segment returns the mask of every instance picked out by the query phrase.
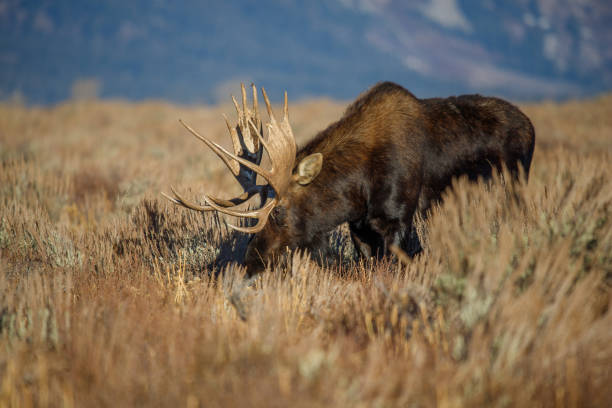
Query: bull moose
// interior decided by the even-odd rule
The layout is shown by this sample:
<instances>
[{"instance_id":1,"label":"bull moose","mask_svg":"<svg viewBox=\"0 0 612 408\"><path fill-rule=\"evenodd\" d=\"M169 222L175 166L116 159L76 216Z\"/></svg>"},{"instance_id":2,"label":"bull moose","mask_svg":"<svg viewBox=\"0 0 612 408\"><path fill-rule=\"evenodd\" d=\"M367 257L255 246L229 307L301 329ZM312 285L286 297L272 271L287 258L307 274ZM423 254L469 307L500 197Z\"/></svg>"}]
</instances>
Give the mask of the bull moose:
<instances>
[{"instance_id":1,"label":"bull moose","mask_svg":"<svg viewBox=\"0 0 612 408\"><path fill-rule=\"evenodd\" d=\"M244 226L230 226L239 231L252 234L245 256L247 274L251 276L264 270L269 261L287 249L302 248L316 254L327 246L327 233L347 221L354 244L363 257L386 256L394 245L409 252L415 212L424 213L436 202L454 177L465 175L471 180L490 177L493 171L506 167L515 179L528 175L534 148L535 132L530 120L515 106L498 98L469 95L445 98L419 99L399 85L383 81L360 95L346 110L341 119L332 123L298 151L288 117L287 94L285 93L283 120L279 122L274 116L266 92L262 90L269 117L267 138L258 112L257 91L253 85L253 110L248 109L245 88L242 84L242 109L234 98L239 123L232 125L226 120L233 144L234 154L180 122L193 134L213 150L225 163L244 190L244 194L229 200L204 195L205 206L189 202L172 187L174 197L163 194L173 202L196 211L213 211L254 220ZM236 207L257 194L260 198L260 208L243 210ZM269 169L260 166L264 148L268 153L271 165ZM257 174L264 178L267 184L257 185Z\"/></svg>"}]
</instances>

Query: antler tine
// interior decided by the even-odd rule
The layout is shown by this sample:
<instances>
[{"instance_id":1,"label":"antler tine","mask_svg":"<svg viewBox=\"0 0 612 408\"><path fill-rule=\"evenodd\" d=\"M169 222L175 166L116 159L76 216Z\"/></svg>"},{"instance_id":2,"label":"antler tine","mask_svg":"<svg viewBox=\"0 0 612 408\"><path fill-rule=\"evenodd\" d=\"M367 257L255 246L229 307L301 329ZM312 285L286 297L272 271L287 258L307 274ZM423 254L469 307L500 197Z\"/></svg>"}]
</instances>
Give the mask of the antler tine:
<instances>
[{"instance_id":1,"label":"antler tine","mask_svg":"<svg viewBox=\"0 0 612 408\"><path fill-rule=\"evenodd\" d=\"M261 132L256 132L258 142L261 143L265 150L267 150L269 153L270 151L269 146L267 142L265 140ZM249 124L254 127L255 127L255 125L252 120L249 119Z\"/></svg>"},{"instance_id":2,"label":"antler tine","mask_svg":"<svg viewBox=\"0 0 612 408\"><path fill-rule=\"evenodd\" d=\"M261 127L262 122L259 113L258 107L257 90L253 82L251 85L252 89L253 99L253 114L252 116L255 121L252 131L259 136L263 136L262 131L263 133L262 125ZM258 152L260 148L259 141L260 137L256 138L252 138L253 144L256 152Z\"/></svg>"},{"instance_id":3,"label":"antler tine","mask_svg":"<svg viewBox=\"0 0 612 408\"><path fill-rule=\"evenodd\" d=\"M206 202L213 208L221 213L237 217L244 217L258 219L257 225L250 227L240 227L230 224L227 225L236 230L247 233L255 233L263 229L267 221L269 214L276 205L277 199L275 198L267 202L264 206L259 209L255 210L241 211L233 210L219 206L212 202L208 196L204 196Z\"/></svg>"},{"instance_id":4,"label":"antler tine","mask_svg":"<svg viewBox=\"0 0 612 408\"><path fill-rule=\"evenodd\" d=\"M217 198L212 196L208 196L210 199L218 205L225 207L232 207L240 204L247 200L247 199L251 197L247 192L246 192L235 198L229 200Z\"/></svg>"},{"instance_id":5,"label":"antler tine","mask_svg":"<svg viewBox=\"0 0 612 408\"><path fill-rule=\"evenodd\" d=\"M164 192L160 192L164 197L173 203L194 210L203 212L206 211L217 211L217 207L227 208L230 207L234 207L247 201L256 194L260 193L261 186L256 186L244 192L237 197L228 200L219 198L212 196L206 196L206 198L215 204L215 207L207 205L208 206L202 206L186 200L172 185L171 189L175 197L170 196Z\"/></svg>"},{"instance_id":6,"label":"antler tine","mask_svg":"<svg viewBox=\"0 0 612 408\"><path fill-rule=\"evenodd\" d=\"M283 121L288 121L288 100L287 91L285 91L284 94L284 104L283 113L284 113L283 117Z\"/></svg>"},{"instance_id":7,"label":"antler tine","mask_svg":"<svg viewBox=\"0 0 612 408\"><path fill-rule=\"evenodd\" d=\"M196 137L202 141L214 151L221 159L225 161L224 156L228 157L234 160L248 168L263 176L268 182L271 178L270 172L255 164L247 160L237 156L231 153L224 148L218 144L214 142L207 139L181 120L178 121L191 133Z\"/></svg>"},{"instance_id":8,"label":"antler tine","mask_svg":"<svg viewBox=\"0 0 612 408\"><path fill-rule=\"evenodd\" d=\"M257 138L253 136L253 132L257 133L260 129L250 129L248 124L249 118L251 114L247 105L247 100L246 89L244 83L241 83L242 111L238 114L239 118L239 125L241 133L243 137L243 141L247 149L251 153L257 153L259 149L259 146L257 142Z\"/></svg>"},{"instance_id":9,"label":"antler tine","mask_svg":"<svg viewBox=\"0 0 612 408\"><path fill-rule=\"evenodd\" d=\"M242 155L243 151L236 128L232 126L229 120L225 114L222 114L231 137L233 147L236 155ZM223 156L221 158L226 165L230 170L234 176L238 176L240 169L239 164L234 161L232 161Z\"/></svg>"},{"instance_id":10,"label":"antler tine","mask_svg":"<svg viewBox=\"0 0 612 408\"><path fill-rule=\"evenodd\" d=\"M264 212L262 212L261 216L257 217L257 222L255 226L249 227L242 227L236 226L232 224L226 224L231 228L238 231L245 233L250 233L254 234L262 230L265 226L267 222L267 219L271 210L275 207L276 203L270 207L268 211L268 209Z\"/></svg>"},{"instance_id":11,"label":"antler tine","mask_svg":"<svg viewBox=\"0 0 612 408\"><path fill-rule=\"evenodd\" d=\"M241 115L241 111L238 103L235 97L232 95L231 97L238 117L240 122Z\"/></svg>"},{"instance_id":12,"label":"antler tine","mask_svg":"<svg viewBox=\"0 0 612 408\"><path fill-rule=\"evenodd\" d=\"M181 205L181 202L179 201L175 198L170 196L164 192L162 190L161 195L164 197L168 200L177 205Z\"/></svg>"},{"instance_id":13,"label":"antler tine","mask_svg":"<svg viewBox=\"0 0 612 408\"><path fill-rule=\"evenodd\" d=\"M205 195L204 199L209 206L218 211L225 214L238 217L258 218L260 213L269 206L273 204L271 203L277 199L271 200L262 207L262 208L254 210L245 210L243 211L239 210L235 210L221 206L217 205L210 197Z\"/></svg>"},{"instance_id":14,"label":"antler tine","mask_svg":"<svg viewBox=\"0 0 612 408\"><path fill-rule=\"evenodd\" d=\"M175 197L172 197L163 192L161 194L170 201L174 203L193 210L203 212L210 211L214 211L214 208L207 206L201 206L197 204L188 201L181 196L172 185L171 190Z\"/></svg>"},{"instance_id":15,"label":"antler tine","mask_svg":"<svg viewBox=\"0 0 612 408\"><path fill-rule=\"evenodd\" d=\"M183 196L179 194L173 186L170 187L175 197L171 197L166 194L162 192L162 195L167 198L174 203L192 209L199 211L212 211L216 209L210 206L201 206L197 204L187 201ZM207 196L208 199L214 202L217 206L226 207L230 207L235 206L245 201L253 195L246 192L240 196L236 198L231 200L227 200L218 198L211 196Z\"/></svg>"},{"instance_id":16,"label":"antler tine","mask_svg":"<svg viewBox=\"0 0 612 408\"><path fill-rule=\"evenodd\" d=\"M256 120L257 124L258 128L261 124L261 121L259 113L258 108L257 89L253 83L251 84L253 96L253 106L254 116Z\"/></svg>"},{"instance_id":17,"label":"antler tine","mask_svg":"<svg viewBox=\"0 0 612 408\"><path fill-rule=\"evenodd\" d=\"M265 101L268 114L270 121L272 125L276 125L276 120L272 110L271 105L266 92L264 88L262 86L261 90L264 97L264 101Z\"/></svg>"},{"instance_id":18,"label":"antler tine","mask_svg":"<svg viewBox=\"0 0 612 408\"><path fill-rule=\"evenodd\" d=\"M241 83L242 106L243 114L245 125L246 123L246 119L248 110L247 103L247 97L244 83Z\"/></svg>"}]
</instances>

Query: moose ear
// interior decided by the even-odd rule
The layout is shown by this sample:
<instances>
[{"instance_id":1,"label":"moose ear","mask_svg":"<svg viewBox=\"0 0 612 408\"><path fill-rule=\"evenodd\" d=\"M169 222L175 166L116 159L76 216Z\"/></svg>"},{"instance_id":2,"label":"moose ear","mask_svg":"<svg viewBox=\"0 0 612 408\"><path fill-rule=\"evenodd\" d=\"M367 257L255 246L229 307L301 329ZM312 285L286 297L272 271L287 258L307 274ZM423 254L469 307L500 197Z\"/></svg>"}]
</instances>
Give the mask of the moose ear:
<instances>
[{"instance_id":1,"label":"moose ear","mask_svg":"<svg viewBox=\"0 0 612 408\"><path fill-rule=\"evenodd\" d=\"M294 175L294 180L301 185L307 185L313 181L317 176L321 170L322 166L323 159L323 155L320 153L314 153L302 159L298 166L296 175Z\"/></svg>"}]
</instances>

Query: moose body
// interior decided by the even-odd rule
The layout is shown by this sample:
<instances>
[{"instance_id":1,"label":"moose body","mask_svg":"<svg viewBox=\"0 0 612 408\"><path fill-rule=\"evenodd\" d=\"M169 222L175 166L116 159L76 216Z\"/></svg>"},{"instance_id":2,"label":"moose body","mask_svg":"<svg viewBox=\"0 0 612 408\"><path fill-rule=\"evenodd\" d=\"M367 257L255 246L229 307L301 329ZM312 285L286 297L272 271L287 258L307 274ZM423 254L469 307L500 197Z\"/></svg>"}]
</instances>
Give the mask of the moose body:
<instances>
[{"instance_id":1,"label":"moose body","mask_svg":"<svg viewBox=\"0 0 612 408\"><path fill-rule=\"evenodd\" d=\"M439 200L443 191L450 186L453 178L465 175L470 179L489 178L493 171L506 166L515 179L522 173L527 178L534 148L535 134L531 122L518 108L501 99L470 95L445 98L419 99L398 84L386 82L373 86L347 108L342 118L322 131L296 153L287 182L280 191L268 191L262 197L274 196L275 203L266 216L267 221L251 239L244 259L248 274L252 275L265 269L267 262L286 249L304 248L316 253L326 250L328 232L348 221L353 240L360 253L367 257L388 255L393 244L409 253L414 251L413 217L416 211L423 213ZM210 201L222 201L208 198L206 202L221 208ZM185 205L180 198L177 203Z\"/></svg>"}]
</instances>

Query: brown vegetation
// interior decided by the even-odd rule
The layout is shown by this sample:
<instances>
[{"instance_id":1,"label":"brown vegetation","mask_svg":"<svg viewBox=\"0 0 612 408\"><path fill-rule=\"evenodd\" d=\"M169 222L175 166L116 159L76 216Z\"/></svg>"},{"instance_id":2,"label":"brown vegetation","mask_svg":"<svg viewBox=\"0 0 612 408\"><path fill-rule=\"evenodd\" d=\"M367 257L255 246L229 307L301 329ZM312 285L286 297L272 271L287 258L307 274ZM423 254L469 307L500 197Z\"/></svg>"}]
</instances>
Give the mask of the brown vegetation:
<instances>
[{"instance_id":1,"label":"brown vegetation","mask_svg":"<svg viewBox=\"0 0 612 408\"><path fill-rule=\"evenodd\" d=\"M242 269L229 262L245 245L244 236L229 231L222 219L175 207L158 195L172 183L193 195L208 194L240 192L221 162L186 134L177 121L179 117L224 143L226 128L219 114L232 112L230 105L214 108L177 107L161 103L79 102L47 109L1 106L0 116L0 406L149 406L610 406L612 402L612 314L610 310L612 270L612 95L587 101L521 106L536 128L537 142L528 185L508 191L498 185L472 185L461 179L428 221L424 253L405 265L388 261L351 263L351 246L343 229L333 237L333 244L347 256L344 264L323 269L295 253L289 267L262 275L252 288L243 286ZM340 116L343 105L323 101L293 104L291 120L299 144Z\"/></svg>"}]
</instances>

